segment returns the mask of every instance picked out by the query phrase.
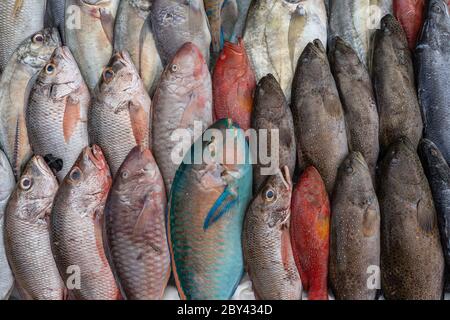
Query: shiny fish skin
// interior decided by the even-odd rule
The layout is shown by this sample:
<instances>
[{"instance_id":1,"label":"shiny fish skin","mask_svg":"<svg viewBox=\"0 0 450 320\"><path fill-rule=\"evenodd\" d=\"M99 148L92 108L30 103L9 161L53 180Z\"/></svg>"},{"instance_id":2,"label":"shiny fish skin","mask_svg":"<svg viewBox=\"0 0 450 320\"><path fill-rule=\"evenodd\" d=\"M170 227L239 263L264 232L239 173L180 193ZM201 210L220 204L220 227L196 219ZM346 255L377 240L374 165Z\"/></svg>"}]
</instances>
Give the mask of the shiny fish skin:
<instances>
[{"instance_id":1,"label":"shiny fish skin","mask_svg":"<svg viewBox=\"0 0 450 320\"><path fill-rule=\"evenodd\" d=\"M62 168L56 164L49 164L56 174L58 180L62 181L75 162L84 147L88 146L87 114L90 103L90 96L89 91L82 77L75 60L70 51L67 47L59 47L54 52L49 62L40 73L31 91L29 102L26 111L27 130L31 146L34 153L47 157L51 157L62 160Z\"/></svg>"},{"instance_id":2,"label":"shiny fish skin","mask_svg":"<svg viewBox=\"0 0 450 320\"><path fill-rule=\"evenodd\" d=\"M412 51L415 49L417 41L423 25L426 8L425 7L425 0L393 0L393 4L394 14L402 26L408 39L409 47Z\"/></svg>"},{"instance_id":3,"label":"shiny fish skin","mask_svg":"<svg viewBox=\"0 0 450 320\"><path fill-rule=\"evenodd\" d=\"M65 289L54 260L51 249L49 230L49 220L52 203L58 188L58 182L42 157L34 155L27 165L8 202L5 215L5 241L8 259L14 274L17 284L21 289L22 299L45 300L63 300L66 295Z\"/></svg>"},{"instance_id":4,"label":"shiny fish skin","mask_svg":"<svg viewBox=\"0 0 450 320\"><path fill-rule=\"evenodd\" d=\"M105 210L106 245L109 249L109 257L112 269L126 299L139 300L161 299L170 274L170 256L166 233L165 217L167 202L164 183L156 163L149 149L145 149L138 146L133 148L120 168L112 186L106 203Z\"/></svg>"},{"instance_id":5,"label":"shiny fish skin","mask_svg":"<svg viewBox=\"0 0 450 320\"><path fill-rule=\"evenodd\" d=\"M331 221L330 259L329 270L329 277L332 290L337 300L375 300L377 290L368 288L368 279L372 272L370 267L380 267L380 208L371 177L370 170L361 153L357 152L351 152L341 165L331 201L332 216Z\"/></svg>"},{"instance_id":6,"label":"shiny fish skin","mask_svg":"<svg viewBox=\"0 0 450 320\"><path fill-rule=\"evenodd\" d=\"M45 27L53 27L58 29L63 44L65 43L64 39L65 19L65 0L47 0L47 6L45 20Z\"/></svg>"},{"instance_id":7,"label":"shiny fish skin","mask_svg":"<svg viewBox=\"0 0 450 320\"><path fill-rule=\"evenodd\" d=\"M243 236L243 249L246 268L250 276L255 295L258 300L300 300L302 293L302 283L294 260L289 232L291 210L290 209L291 202L292 184L288 168L284 166L283 171L279 170L275 175L268 177L264 185L252 201L247 211L244 223Z\"/></svg>"},{"instance_id":8,"label":"shiny fish skin","mask_svg":"<svg viewBox=\"0 0 450 320\"><path fill-rule=\"evenodd\" d=\"M44 66L57 46L59 46L59 38L56 29L44 29L24 41L16 50L3 73L0 82L0 143L10 162L17 179L20 176L21 170L30 158L32 154L27 135L25 117L25 111L31 89L37 74Z\"/></svg>"},{"instance_id":9,"label":"shiny fish skin","mask_svg":"<svg viewBox=\"0 0 450 320\"><path fill-rule=\"evenodd\" d=\"M391 145L381 163L378 187L378 193L381 215L381 281L384 297L389 300L427 300L438 300L442 297L444 281L444 259L438 231L436 213L430 189L414 145L406 138L401 138Z\"/></svg>"},{"instance_id":10,"label":"shiny fish skin","mask_svg":"<svg viewBox=\"0 0 450 320\"><path fill-rule=\"evenodd\" d=\"M150 130L151 100L138 73L127 52L117 52L111 59L104 71L101 81L95 91L93 101L89 110L88 123L90 142L98 145L102 148L111 170L112 175L114 176L125 158L133 147L137 145L148 147Z\"/></svg>"},{"instance_id":11,"label":"shiny fish skin","mask_svg":"<svg viewBox=\"0 0 450 320\"><path fill-rule=\"evenodd\" d=\"M111 177L108 166L101 150L97 145L86 147L80 155L75 164L60 186L56 195L51 214L50 230L52 249L59 272L66 283L74 284L70 277L73 273L69 267L78 266L80 279L79 288L74 287L70 292L77 300L115 300L119 298L120 294L106 256L103 245L103 235L104 207L111 184Z\"/></svg>"}]
</instances>

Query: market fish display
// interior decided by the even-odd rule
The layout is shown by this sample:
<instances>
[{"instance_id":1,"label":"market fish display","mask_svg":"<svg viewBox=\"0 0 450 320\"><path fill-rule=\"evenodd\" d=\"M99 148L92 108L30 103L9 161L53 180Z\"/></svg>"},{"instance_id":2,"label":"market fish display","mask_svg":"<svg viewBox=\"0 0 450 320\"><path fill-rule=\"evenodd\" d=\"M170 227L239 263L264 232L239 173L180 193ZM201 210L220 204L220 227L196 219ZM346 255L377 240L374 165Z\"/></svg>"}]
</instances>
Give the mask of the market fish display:
<instances>
[{"instance_id":1,"label":"market fish display","mask_svg":"<svg viewBox=\"0 0 450 320\"><path fill-rule=\"evenodd\" d=\"M58 29L61 39L64 44L65 14L65 1L57 0L47 0L47 6L45 18L45 27L54 27Z\"/></svg>"},{"instance_id":2,"label":"market fish display","mask_svg":"<svg viewBox=\"0 0 450 320\"><path fill-rule=\"evenodd\" d=\"M55 173L59 181L62 181L78 157L84 147L88 146L87 115L90 104L90 94L78 68L76 61L67 47L59 47L54 52L48 63L39 74L31 92L29 101L26 111L26 121L29 140L34 153L44 156L50 167Z\"/></svg>"},{"instance_id":3,"label":"market fish display","mask_svg":"<svg viewBox=\"0 0 450 320\"><path fill-rule=\"evenodd\" d=\"M426 5L425 0L393 0L393 6L394 14L402 26L405 32L408 41L409 47L412 51L415 49L417 41L423 25L426 9L425 5Z\"/></svg>"},{"instance_id":4,"label":"market fish display","mask_svg":"<svg viewBox=\"0 0 450 320\"><path fill-rule=\"evenodd\" d=\"M56 29L44 29L31 36L20 44L11 58L4 71L0 80L0 143L10 162L14 173L17 179L19 177L22 169L30 158L32 154L27 133L25 117L25 112L31 88L39 71L43 68L51 56L56 47L60 45L58 33Z\"/></svg>"}]
</instances>

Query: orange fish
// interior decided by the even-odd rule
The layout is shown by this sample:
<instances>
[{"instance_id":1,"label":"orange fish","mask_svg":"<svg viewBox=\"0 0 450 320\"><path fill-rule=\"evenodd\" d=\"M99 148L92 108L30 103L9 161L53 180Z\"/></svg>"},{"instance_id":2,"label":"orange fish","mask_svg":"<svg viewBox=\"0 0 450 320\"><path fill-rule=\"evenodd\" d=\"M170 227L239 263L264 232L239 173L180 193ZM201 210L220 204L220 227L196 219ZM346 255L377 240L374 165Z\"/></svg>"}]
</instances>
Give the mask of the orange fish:
<instances>
[{"instance_id":1,"label":"orange fish","mask_svg":"<svg viewBox=\"0 0 450 320\"><path fill-rule=\"evenodd\" d=\"M425 0L394 0L393 3L394 13L396 17L402 26L406 34L410 50L414 50L421 30L424 22L425 8Z\"/></svg>"}]
</instances>

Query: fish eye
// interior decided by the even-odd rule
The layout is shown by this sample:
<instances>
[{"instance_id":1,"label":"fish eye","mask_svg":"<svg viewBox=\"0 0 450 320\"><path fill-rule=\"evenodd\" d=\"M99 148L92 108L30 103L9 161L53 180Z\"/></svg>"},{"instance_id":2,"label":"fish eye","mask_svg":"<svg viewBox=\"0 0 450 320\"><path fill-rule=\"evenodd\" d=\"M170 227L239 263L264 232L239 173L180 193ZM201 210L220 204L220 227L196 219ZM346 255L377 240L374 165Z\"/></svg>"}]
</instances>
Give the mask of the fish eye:
<instances>
[{"instance_id":1,"label":"fish eye","mask_svg":"<svg viewBox=\"0 0 450 320\"><path fill-rule=\"evenodd\" d=\"M37 44L38 43L40 44L44 42L44 36L42 34L38 33L39 34L35 34L32 39L33 43Z\"/></svg>"},{"instance_id":2,"label":"fish eye","mask_svg":"<svg viewBox=\"0 0 450 320\"><path fill-rule=\"evenodd\" d=\"M33 179L28 177L23 177L20 181L19 185L22 190L29 190L31 187L33 183Z\"/></svg>"},{"instance_id":3,"label":"fish eye","mask_svg":"<svg viewBox=\"0 0 450 320\"><path fill-rule=\"evenodd\" d=\"M79 181L81 177L81 170L77 167L75 167L70 173L70 179L73 181Z\"/></svg>"},{"instance_id":4,"label":"fish eye","mask_svg":"<svg viewBox=\"0 0 450 320\"><path fill-rule=\"evenodd\" d=\"M129 172L126 170L124 170L121 174L121 176L123 179L127 179L129 176Z\"/></svg>"},{"instance_id":5,"label":"fish eye","mask_svg":"<svg viewBox=\"0 0 450 320\"><path fill-rule=\"evenodd\" d=\"M274 190L273 189L269 187L270 188L265 189L263 195L265 200L269 202L273 202L276 198L276 194Z\"/></svg>"},{"instance_id":6,"label":"fish eye","mask_svg":"<svg viewBox=\"0 0 450 320\"><path fill-rule=\"evenodd\" d=\"M436 13L441 13L441 9L439 5L435 5L433 8L433 11Z\"/></svg>"},{"instance_id":7,"label":"fish eye","mask_svg":"<svg viewBox=\"0 0 450 320\"><path fill-rule=\"evenodd\" d=\"M110 83L113 78L114 78L115 74L113 70L111 69L113 68L108 68L104 70L103 75L103 79L106 83Z\"/></svg>"},{"instance_id":8,"label":"fish eye","mask_svg":"<svg viewBox=\"0 0 450 320\"><path fill-rule=\"evenodd\" d=\"M171 71L173 72L177 72L178 70L178 65L174 64L171 66Z\"/></svg>"},{"instance_id":9,"label":"fish eye","mask_svg":"<svg viewBox=\"0 0 450 320\"><path fill-rule=\"evenodd\" d=\"M50 63L48 64L47 64L45 68L45 72L50 75L54 73L53 72L55 71L56 66L54 64Z\"/></svg>"}]
</instances>

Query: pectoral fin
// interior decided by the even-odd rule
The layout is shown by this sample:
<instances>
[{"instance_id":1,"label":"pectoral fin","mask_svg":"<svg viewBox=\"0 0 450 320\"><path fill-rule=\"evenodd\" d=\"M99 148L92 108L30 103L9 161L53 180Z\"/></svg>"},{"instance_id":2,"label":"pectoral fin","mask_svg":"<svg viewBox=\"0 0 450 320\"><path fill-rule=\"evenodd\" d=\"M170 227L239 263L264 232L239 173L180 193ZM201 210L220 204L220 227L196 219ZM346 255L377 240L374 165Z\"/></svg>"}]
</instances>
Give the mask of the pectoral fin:
<instances>
[{"instance_id":1,"label":"pectoral fin","mask_svg":"<svg viewBox=\"0 0 450 320\"><path fill-rule=\"evenodd\" d=\"M208 213L204 222L203 230L206 230L221 218L237 201L237 196L228 186L217 200Z\"/></svg>"}]
</instances>

